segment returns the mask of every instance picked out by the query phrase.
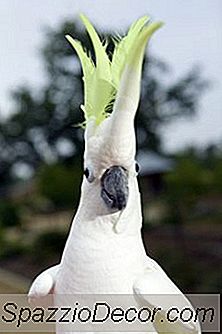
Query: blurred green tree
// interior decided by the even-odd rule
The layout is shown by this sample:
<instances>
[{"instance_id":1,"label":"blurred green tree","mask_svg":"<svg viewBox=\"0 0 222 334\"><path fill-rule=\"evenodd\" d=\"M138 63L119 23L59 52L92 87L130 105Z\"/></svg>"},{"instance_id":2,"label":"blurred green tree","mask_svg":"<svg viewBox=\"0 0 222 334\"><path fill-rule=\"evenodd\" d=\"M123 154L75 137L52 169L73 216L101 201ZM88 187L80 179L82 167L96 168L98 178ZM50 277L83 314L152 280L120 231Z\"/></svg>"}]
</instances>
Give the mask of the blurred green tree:
<instances>
[{"instance_id":1,"label":"blurred green tree","mask_svg":"<svg viewBox=\"0 0 222 334\"><path fill-rule=\"evenodd\" d=\"M222 158L217 160L213 169L214 180L213 187L216 193L222 193Z\"/></svg>"},{"instance_id":2,"label":"blurred green tree","mask_svg":"<svg viewBox=\"0 0 222 334\"><path fill-rule=\"evenodd\" d=\"M165 196L170 210L167 222L169 222L180 228L189 218L195 205L196 205L198 201L207 197L221 194L222 190L222 162L221 153L217 146L211 146L203 150L198 150L193 147L189 148L175 156L176 164L176 168L170 173L165 176L166 188Z\"/></svg>"},{"instance_id":3,"label":"blurred green tree","mask_svg":"<svg viewBox=\"0 0 222 334\"><path fill-rule=\"evenodd\" d=\"M43 264L48 264L50 260L54 260L56 256L60 257L64 248L67 237L67 233L63 231L57 230L53 230L55 231L47 231L40 233L42 234L37 235L34 241L31 254L35 262Z\"/></svg>"},{"instance_id":4,"label":"blurred green tree","mask_svg":"<svg viewBox=\"0 0 222 334\"><path fill-rule=\"evenodd\" d=\"M46 82L39 92L35 92L28 86L18 87L12 94L15 103L15 107L10 117L5 121L0 121L0 178L8 179L8 171L16 169L19 164L28 166L34 172L41 163L72 163L81 160L83 145L83 129L72 127L83 120L79 107L83 100L82 90L81 69L77 56L64 37L68 33L82 41L86 47L90 49L93 56L92 46L86 33L81 30L78 24L75 24L76 20L65 22L55 29L47 29L45 42L41 52L46 74ZM192 69L184 77L169 84L164 83L168 77L169 70L166 64L149 56L149 60L144 61L141 101L137 118L137 134L139 148L161 151L161 140L159 130L161 126L180 116L186 117L193 115L196 111L201 92L206 85L198 69ZM103 37L110 41L108 49L112 58L113 43L109 33L104 33Z\"/></svg>"},{"instance_id":5,"label":"blurred green tree","mask_svg":"<svg viewBox=\"0 0 222 334\"><path fill-rule=\"evenodd\" d=\"M37 178L38 189L39 193L52 202L55 208L77 207L79 196L79 187L76 189L74 188L80 185L81 180L80 167L78 166L66 166L56 163L58 164L47 165L43 165L40 169L38 173Z\"/></svg>"},{"instance_id":6,"label":"blurred green tree","mask_svg":"<svg viewBox=\"0 0 222 334\"><path fill-rule=\"evenodd\" d=\"M0 228L6 228L11 227L20 226L21 221L20 219L19 208L15 205L9 201L5 200L0 202Z\"/></svg>"}]
</instances>

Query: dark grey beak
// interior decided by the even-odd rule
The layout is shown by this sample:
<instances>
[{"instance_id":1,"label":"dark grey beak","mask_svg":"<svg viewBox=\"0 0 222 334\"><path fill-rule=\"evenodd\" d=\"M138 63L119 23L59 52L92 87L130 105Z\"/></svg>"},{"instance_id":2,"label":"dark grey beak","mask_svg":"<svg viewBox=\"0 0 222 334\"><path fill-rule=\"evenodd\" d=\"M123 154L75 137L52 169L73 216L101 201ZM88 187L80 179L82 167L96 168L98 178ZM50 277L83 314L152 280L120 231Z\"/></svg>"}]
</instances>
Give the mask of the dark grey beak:
<instances>
[{"instance_id":1,"label":"dark grey beak","mask_svg":"<svg viewBox=\"0 0 222 334\"><path fill-rule=\"evenodd\" d=\"M128 181L128 172L123 167L119 166L113 166L111 167L105 171L101 179L101 196L107 206L108 207L117 211L124 209L126 206L129 194Z\"/></svg>"}]
</instances>

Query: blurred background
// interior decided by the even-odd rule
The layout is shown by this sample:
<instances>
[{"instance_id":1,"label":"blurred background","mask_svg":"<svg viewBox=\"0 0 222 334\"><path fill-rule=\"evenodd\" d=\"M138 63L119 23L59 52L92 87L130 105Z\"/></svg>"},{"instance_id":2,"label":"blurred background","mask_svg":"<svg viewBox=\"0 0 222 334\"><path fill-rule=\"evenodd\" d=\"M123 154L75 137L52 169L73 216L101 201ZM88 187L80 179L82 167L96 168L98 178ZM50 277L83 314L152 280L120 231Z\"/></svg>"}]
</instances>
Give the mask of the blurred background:
<instances>
[{"instance_id":1,"label":"blurred background","mask_svg":"<svg viewBox=\"0 0 222 334\"><path fill-rule=\"evenodd\" d=\"M197 0L179 1L141 0L133 1L101 0L89 1L59 0L30 1L8 0L0 2L0 38L1 42L0 63L0 278L0 293L25 291L33 278L41 271L59 261L64 247L73 214L78 206L79 193L82 176L83 130L75 125L83 121L83 115L79 107L83 100L82 75L79 60L63 36L68 33L79 39L91 50L91 45L77 14L84 12L99 30L101 38L110 40L109 49L111 58L113 46L110 36L125 33L132 21L145 14L150 14L152 18L167 23L154 36L144 63L141 100L136 120L138 148L138 161L141 167L139 179L142 195L144 219L143 236L148 254L156 259L185 293L219 293L222 283L221 261L222 257L222 120L221 114L222 62L222 1Z\"/></svg>"}]
</instances>

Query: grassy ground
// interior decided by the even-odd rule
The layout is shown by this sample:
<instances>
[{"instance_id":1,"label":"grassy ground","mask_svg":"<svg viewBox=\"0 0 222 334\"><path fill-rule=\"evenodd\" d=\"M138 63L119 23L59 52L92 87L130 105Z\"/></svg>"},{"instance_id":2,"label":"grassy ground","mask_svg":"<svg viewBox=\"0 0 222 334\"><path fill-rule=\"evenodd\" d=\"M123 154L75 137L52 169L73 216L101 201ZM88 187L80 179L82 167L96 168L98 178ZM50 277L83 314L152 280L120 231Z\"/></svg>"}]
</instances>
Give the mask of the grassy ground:
<instances>
[{"instance_id":1,"label":"grassy ground","mask_svg":"<svg viewBox=\"0 0 222 334\"><path fill-rule=\"evenodd\" d=\"M1 269L0 270L0 294L8 294L12 293L12 294L16 293L20 294L21 293L26 293L30 283L30 280L21 275L12 273L13 272Z\"/></svg>"}]
</instances>

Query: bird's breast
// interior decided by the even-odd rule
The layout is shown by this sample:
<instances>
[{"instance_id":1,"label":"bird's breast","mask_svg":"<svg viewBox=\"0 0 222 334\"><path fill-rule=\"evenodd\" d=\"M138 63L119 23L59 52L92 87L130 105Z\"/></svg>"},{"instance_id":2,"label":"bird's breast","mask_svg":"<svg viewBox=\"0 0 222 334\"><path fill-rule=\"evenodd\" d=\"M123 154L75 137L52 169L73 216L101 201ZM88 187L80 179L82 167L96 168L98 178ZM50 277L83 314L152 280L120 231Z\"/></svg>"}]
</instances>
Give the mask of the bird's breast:
<instances>
[{"instance_id":1,"label":"bird's breast","mask_svg":"<svg viewBox=\"0 0 222 334\"><path fill-rule=\"evenodd\" d=\"M63 256L60 270L56 284L56 292L65 294L91 293L132 293L133 283L138 275L144 270L144 252L141 240L138 240L138 237L132 238L124 238L120 236L115 236L106 240L98 240L79 237L69 241L66 246Z\"/></svg>"}]
</instances>

